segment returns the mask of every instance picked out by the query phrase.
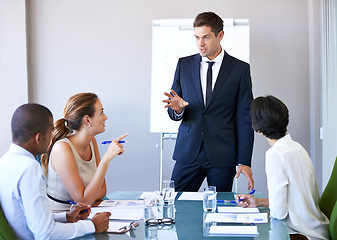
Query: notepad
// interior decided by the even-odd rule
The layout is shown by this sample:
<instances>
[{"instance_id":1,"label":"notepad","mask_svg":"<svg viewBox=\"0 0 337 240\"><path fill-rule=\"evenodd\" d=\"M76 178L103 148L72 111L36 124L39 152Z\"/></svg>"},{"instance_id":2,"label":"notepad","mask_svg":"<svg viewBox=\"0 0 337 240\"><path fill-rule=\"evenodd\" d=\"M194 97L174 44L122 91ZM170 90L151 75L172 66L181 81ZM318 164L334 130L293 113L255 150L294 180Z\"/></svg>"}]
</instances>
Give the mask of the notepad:
<instances>
[{"instance_id":1,"label":"notepad","mask_svg":"<svg viewBox=\"0 0 337 240\"><path fill-rule=\"evenodd\" d=\"M253 237L258 235L259 234L258 231L257 226L211 226L209 232L210 236L233 236L238 237L242 236L243 237Z\"/></svg>"}]
</instances>

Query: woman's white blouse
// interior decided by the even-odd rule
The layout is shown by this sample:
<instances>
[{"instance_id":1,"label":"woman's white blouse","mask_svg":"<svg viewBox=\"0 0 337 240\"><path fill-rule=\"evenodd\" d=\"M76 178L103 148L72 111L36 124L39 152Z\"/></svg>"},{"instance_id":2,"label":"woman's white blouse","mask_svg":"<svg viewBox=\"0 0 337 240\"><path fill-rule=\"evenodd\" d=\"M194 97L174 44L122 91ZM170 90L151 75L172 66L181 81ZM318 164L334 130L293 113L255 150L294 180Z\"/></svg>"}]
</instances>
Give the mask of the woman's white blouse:
<instances>
[{"instance_id":1,"label":"woman's white blouse","mask_svg":"<svg viewBox=\"0 0 337 240\"><path fill-rule=\"evenodd\" d=\"M329 239L329 221L325 215L320 211L318 204L319 200L319 196L315 174L312 162L306 150L298 143L292 140L289 134L276 141L276 142L266 153L266 164L265 168L267 176L267 180L270 212L271 216L278 219L285 219L290 233L299 233L306 236L310 239Z\"/></svg>"}]
</instances>

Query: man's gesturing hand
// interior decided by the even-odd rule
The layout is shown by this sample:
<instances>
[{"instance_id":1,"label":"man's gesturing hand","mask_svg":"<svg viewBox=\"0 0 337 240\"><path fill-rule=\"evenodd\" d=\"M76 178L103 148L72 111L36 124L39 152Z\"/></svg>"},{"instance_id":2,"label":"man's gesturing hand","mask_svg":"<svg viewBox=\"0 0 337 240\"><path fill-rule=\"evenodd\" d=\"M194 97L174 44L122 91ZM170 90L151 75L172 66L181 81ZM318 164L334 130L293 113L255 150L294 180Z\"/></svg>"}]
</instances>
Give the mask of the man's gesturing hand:
<instances>
[{"instance_id":1,"label":"man's gesturing hand","mask_svg":"<svg viewBox=\"0 0 337 240\"><path fill-rule=\"evenodd\" d=\"M170 93L165 92L164 95L166 95L169 99L164 100L161 102L167 103L165 106L165 108L167 108L169 107L175 111L176 111L176 113L180 114L184 108L188 105L189 105L189 103L185 101L173 90L171 90Z\"/></svg>"}]
</instances>

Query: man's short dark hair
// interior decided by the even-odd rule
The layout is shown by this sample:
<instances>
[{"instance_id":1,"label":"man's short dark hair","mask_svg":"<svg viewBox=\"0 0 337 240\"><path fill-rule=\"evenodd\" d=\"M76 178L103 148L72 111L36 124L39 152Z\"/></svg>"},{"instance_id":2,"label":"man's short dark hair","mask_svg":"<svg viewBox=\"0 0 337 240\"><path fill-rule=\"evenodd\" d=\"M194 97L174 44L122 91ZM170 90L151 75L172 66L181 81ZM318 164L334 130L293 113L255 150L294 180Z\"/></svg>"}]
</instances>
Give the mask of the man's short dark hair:
<instances>
[{"instance_id":1,"label":"man's short dark hair","mask_svg":"<svg viewBox=\"0 0 337 240\"><path fill-rule=\"evenodd\" d=\"M273 96L259 97L253 100L251 106L251 112L252 124L253 128L256 132L260 132L268 138L273 139L279 139L285 136L287 131L287 127L289 122L289 112L287 106L280 100Z\"/></svg>"},{"instance_id":2,"label":"man's short dark hair","mask_svg":"<svg viewBox=\"0 0 337 240\"><path fill-rule=\"evenodd\" d=\"M194 23L193 27L196 27L207 26L211 27L212 33L213 31L216 37L223 29L223 21L218 15L213 12L204 12L197 15L194 21Z\"/></svg>"},{"instance_id":3,"label":"man's short dark hair","mask_svg":"<svg viewBox=\"0 0 337 240\"><path fill-rule=\"evenodd\" d=\"M50 127L51 122L52 114L49 109L41 105L33 103L30 103L19 106L14 113L11 121L12 137L13 142L23 143L27 141L33 137L38 133L46 134L47 131Z\"/></svg>"}]
</instances>

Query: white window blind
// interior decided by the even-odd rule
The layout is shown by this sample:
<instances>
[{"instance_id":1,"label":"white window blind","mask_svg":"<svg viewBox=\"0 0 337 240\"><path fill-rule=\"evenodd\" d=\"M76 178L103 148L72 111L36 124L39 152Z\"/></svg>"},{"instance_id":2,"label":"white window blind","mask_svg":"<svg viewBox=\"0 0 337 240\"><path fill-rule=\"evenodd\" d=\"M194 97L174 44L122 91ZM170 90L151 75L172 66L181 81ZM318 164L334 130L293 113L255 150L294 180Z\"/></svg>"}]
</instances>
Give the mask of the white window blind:
<instances>
[{"instance_id":1,"label":"white window blind","mask_svg":"<svg viewBox=\"0 0 337 240\"><path fill-rule=\"evenodd\" d=\"M322 3L323 16L322 27L322 106L323 110L322 113L323 137L322 141L323 159L322 163L323 177L323 189L324 189L330 177L332 169L337 153L337 41L336 43L337 35L337 24L336 20L337 10L336 0L324 0Z\"/></svg>"}]
</instances>

